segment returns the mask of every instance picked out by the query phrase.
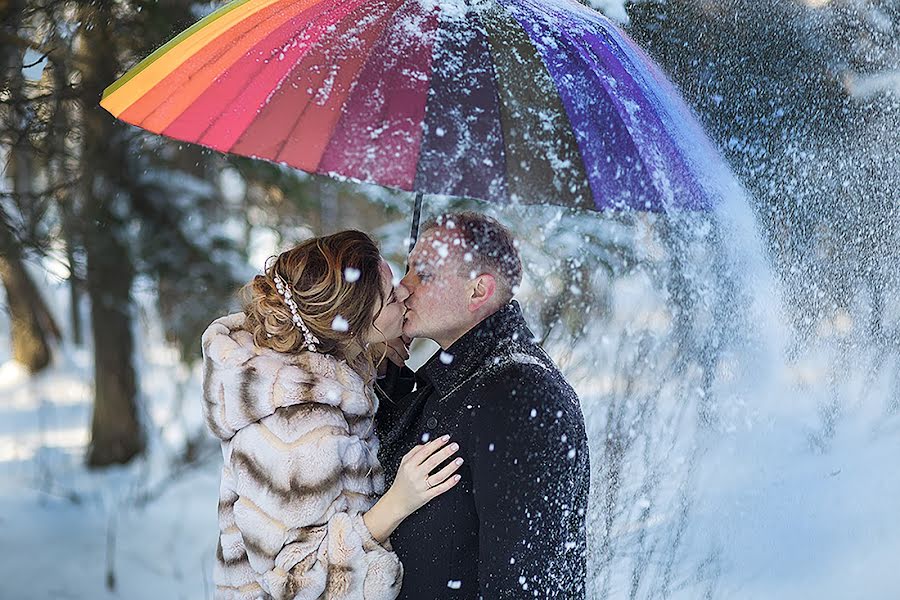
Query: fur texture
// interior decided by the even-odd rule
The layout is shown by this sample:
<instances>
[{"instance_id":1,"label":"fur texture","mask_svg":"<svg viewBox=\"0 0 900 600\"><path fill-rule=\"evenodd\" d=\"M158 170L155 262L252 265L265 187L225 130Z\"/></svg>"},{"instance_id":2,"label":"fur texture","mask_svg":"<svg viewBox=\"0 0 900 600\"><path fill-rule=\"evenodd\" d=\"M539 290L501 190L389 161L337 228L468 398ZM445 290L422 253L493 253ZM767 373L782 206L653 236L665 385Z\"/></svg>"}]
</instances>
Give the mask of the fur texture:
<instances>
[{"instance_id":1,"label":"fur texture","mask_svg":"<svg viewBox=\"0 0 900 600\"><path fill-rule=\"evenodd\" d=\"M327 355L312 353L289 355L255 347L251 334L243 329L244 315L240 313L216 319L203 334L204 378L204 412L209 429L221 440L224 460L219 501L219 544L214 575L217 599L333 599L392 600L399 592L403 569L388 543L381 545L369 534L362 517L383 491L385 477L377 458L379 444L372 424L378 401L370 386L345 363Z\"/></svg>"}]
</instances>

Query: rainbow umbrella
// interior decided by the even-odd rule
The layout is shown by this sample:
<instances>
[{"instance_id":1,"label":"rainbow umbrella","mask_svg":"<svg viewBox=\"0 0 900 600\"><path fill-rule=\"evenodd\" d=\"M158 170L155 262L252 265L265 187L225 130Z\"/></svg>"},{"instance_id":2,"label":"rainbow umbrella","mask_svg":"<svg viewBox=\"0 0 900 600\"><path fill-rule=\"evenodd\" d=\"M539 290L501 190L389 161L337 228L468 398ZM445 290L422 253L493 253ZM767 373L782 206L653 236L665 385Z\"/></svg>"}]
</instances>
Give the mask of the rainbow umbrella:
<instances>
[{"instance_id":1,"label":"rainbow umbrella","mask_svg":"<svg viewBox=\"0 0 900 600\"><path fill-rule=\"evenodd\" d=\"M328 174L420 193L476 198L494 202L548 203L583 209L709 209L722 198L714 180L725 164L680 96L647 55L605 17L572 0L235 0L195 24L145 59L107 89L101 103L113 116L152 132L226 152L285 164L312 173Z\"/></svg>"}]
</instances>

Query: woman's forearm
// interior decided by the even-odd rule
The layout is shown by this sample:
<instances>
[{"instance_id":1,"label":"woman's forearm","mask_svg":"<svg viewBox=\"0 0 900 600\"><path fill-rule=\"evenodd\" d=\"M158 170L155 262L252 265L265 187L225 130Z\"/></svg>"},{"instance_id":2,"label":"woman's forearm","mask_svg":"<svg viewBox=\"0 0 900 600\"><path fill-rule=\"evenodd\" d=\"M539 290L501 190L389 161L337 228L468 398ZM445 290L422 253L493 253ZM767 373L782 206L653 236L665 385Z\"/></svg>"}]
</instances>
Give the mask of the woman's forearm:
<instances>
[{"instance_id":1,"label":"woman's forearm","mask_svg":"<svg viewBox=\"0 0 900 600\"><path fill-rule=\"evenodd\" d=\"M384 543L407 515L403 514L388 492L368 511L363 515L363 519L366 526L374 538L380 543Z\"/></svg>"}]
</instances>

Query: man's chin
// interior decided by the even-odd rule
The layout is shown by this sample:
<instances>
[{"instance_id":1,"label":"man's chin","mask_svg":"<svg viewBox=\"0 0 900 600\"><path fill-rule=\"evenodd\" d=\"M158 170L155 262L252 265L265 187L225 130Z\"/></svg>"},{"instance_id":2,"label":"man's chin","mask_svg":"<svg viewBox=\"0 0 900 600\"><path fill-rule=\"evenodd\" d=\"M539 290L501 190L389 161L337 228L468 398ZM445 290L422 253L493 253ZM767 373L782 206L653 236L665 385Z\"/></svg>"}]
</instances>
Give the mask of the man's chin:
<instances>
[{"instance_id":1,"label":"man's chin","mask_svg":"<svg viewBox=\"0 0 900 600\"><path fill-rule=\"evenodd\" d=\"M415 338L421 336L415 323L416 316L408 312L404 321L402 328L402 334L406 337L411 338Z\"/></svg>"}]
</instances>

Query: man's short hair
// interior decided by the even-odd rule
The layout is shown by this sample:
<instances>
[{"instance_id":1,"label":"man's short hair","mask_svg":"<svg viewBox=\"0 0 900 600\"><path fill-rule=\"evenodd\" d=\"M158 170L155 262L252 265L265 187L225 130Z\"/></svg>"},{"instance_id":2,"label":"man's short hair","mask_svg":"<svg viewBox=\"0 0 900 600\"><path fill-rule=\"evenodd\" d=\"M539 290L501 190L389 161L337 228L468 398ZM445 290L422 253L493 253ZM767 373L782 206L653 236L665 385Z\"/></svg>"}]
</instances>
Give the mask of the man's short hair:
<instances>
[{"instance_id":1,"label":"man's short hair","mask_svg":"<svg viewBox=\"0 0 900 600\"><path fill-rule=\"evenodd\" d=\"M516 242L508 229L496 220L481 213L467 211L455 213L445 213L427 221L422 228L423 233L435 228L460 234L462 248L460 254L462 258L461 273L468 274L473 271L479 273L490 273L497 279L499 290L506 301L512 298L522 281L522 264Z\"/></svg>"}]
</instances>

